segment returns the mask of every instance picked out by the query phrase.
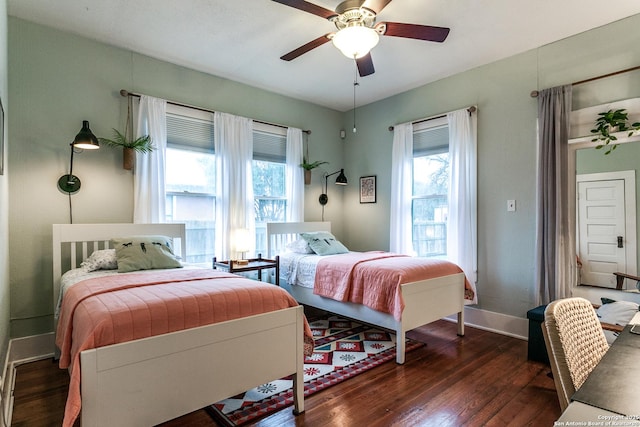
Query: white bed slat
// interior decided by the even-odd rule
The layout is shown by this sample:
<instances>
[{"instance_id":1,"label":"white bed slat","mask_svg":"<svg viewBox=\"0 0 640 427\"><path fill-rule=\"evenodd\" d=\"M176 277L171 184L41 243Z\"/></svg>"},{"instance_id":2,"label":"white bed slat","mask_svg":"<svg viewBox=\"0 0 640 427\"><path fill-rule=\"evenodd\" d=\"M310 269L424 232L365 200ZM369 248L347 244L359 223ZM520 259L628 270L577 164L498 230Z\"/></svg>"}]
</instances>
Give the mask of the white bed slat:
<instances>
[{"instance_id":1,"label":"white bed slat","mask_svg":"<svg viewBox=\"0 0 640 427\"><path fill-rule=\"evenodd\" d=\"M89 255L88 250L88 242L82 242L82 260L86 260L87 259Z\"/></svg>"}]
</instances>

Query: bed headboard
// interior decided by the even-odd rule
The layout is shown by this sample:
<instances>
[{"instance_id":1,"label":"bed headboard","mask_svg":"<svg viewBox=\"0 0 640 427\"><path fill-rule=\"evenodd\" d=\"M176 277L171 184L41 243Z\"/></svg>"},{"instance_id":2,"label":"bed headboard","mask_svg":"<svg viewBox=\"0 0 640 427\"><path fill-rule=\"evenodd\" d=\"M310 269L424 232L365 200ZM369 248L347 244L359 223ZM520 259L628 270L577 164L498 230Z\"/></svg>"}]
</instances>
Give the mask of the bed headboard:
<instances>
[{"instance_id":1,"label":"bed headboard","mask_svg":"<svg viewBox=\"0 0 640 427\"><path fill-rule=\"evenodd\" d=\"M111 238L122 237L134 235L162 235L172 237L174 241L174 249L185 261L186 257L186 239L185 224L148 224L114 223L112 224L53 224L52 229L53 253L53 304L57 303L60 290L60 278L62 274L70 269L75 268L95 250L109 248Z\"/></svg>"},{"instance_id":2,"label":"bed headboard","mask_svg":"<svg viewBox=\"0 0 640 427\"><path fill-rule=\"evenodd\" d=\"M267 253L269 258L273 257L283 250L287 244L294 241L299 238L298 234L303 232L326 231L331 232L331 222L281 222L277 223L267 223Z\"/></svg>"}]
</instances>

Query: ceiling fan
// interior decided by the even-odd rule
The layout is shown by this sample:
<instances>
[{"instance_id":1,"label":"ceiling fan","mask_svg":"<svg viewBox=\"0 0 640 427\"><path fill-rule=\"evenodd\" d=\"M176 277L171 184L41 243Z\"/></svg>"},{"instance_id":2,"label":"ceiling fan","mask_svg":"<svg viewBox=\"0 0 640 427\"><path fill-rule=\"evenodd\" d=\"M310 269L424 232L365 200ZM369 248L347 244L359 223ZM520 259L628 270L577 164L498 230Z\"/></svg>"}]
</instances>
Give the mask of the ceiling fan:
<instances>
[{"instance_id":1,"label":"ceiling fan","mask_svg":"<svg viewBox=\"0 0 640 427\"><path fill-rule=\"evenodd\" d=\"M376 17L392 0L347 0L340 3L334 12L325 8L303 0L272 0L274 1L324 18L335 24L338 31L325 34L305 44L282 56L281 60L290 61L330 41L346 56L355 59L360 77L375 73L370 51L378 42L380 35L408 38L436 42L443 42L449 34L450 28L392 22L382 22L376 23Z\"/></svg>"}]
</instances>

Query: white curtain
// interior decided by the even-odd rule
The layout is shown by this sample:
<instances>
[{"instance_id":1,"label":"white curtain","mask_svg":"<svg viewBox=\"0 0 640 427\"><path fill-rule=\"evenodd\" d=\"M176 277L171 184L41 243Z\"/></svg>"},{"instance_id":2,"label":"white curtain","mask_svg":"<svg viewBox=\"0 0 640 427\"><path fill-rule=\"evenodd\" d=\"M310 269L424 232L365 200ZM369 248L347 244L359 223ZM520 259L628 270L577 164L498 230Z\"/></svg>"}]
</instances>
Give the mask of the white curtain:
<instances>
[{"instance_id":1,"label":"white curtain","mask_svg":"<svg viewBox=\"0 0 640 427\"><path fill-rule=\"evenodd\" d=\"M293 128L288 128L287 132L286 151L286 180L285 185L287 194L286 195L289 205L287 211L286 222L299 222L304 221L304 170L300 165L303 161L303 135L301 129Z\"/></svg>"},{"instance_id":2,"label":"white curtain","mask_svg":"<svg viewBox=\"0 0 640 427\"><path fill-rule=\"evenodd\" d=\"M165 161L167 137L166 122L166 100L141 95L136 130L136 138L146 135L150 136L154 148L152 152L145 154L136 153L134 176L134 223L159 223L165 221Z\"/></svg>"},{"instance_id":3,"label":"white curtain","mask_svg":"<svg viewBox=\"0 0 640 427\"><path fill-rule=\"evenodd\" d=\"M541 90L538 97L538 157L536 237L535 281L537 289L536 304L546 304L553 300L571 296L571 289L576 280L574 267L576 262L572 257L570 242L574 241L568 215L568 178L567 168L569 127L572 99L572 85Z\"/></svg>"},{"instance_id":4,"label":"white curtain","mask_svg":"<svg viewBox=\"0 0 640 427\"><path fill-rule=\"evenodd\" d=\"M390 251L403 254L415 255L412 244L412 215L411 211L412 197L413 140L413 126L410 122L394 126L394 132L392 152L390 231Z\"/></svg>"},{"instance_id":5,"label":"white curtain","mask_svg":"<svg viewBox=\"0 0 640 427\"><path fill-rule=\"evenodd\" d=\"M465 304L477 304L477 293L475 289L475 284L477 280L477 155L477 126L476 115L469 113L467 109L447 113L449 136L450 176L449 181L449 208L447 228L447 247L448 259L461 267L475 292L473 301L465 299Z\"/></svg>"},{"instance_id":6,"label":"white curtain","mask_svg":"<svg viewBox=\"0 0 640 427\"><path fill-rule=\"evenodd\" d=\"M253 133L253 123L251 119L240 117L225 113L215 112L214 117L214 138L216 158L216 225L215 254L218 259L236 259L242 256L235 249L234 235L238 229L249 229L250 248L255 248L255 232L254 203L252 177Z\"/></svg>"}]
</instances>

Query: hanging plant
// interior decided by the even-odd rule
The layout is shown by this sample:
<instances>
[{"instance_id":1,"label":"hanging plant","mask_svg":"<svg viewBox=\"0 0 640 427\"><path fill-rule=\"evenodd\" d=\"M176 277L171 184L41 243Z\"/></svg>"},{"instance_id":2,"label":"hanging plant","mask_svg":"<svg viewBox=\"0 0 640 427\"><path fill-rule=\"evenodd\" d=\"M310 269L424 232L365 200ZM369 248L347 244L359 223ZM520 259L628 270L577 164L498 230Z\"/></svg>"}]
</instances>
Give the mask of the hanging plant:
<instances>
[{"instance_id":1,"label":"hanging plant","mask_svg":"<svg viewBox=\"0 0 640 427\"><path fill-rule=\"evenodd\" d=\"M323 164L328 164L328 162L324 161L317 161L310 163L307 160L307 156L303 157L303 161L304 162L299 165L304 169L304 181L305 185L310 185L311 183L311 177L312 169L314 169Z\"/></svg>"},{"instance_id":2,"label":"hanging plant","mask_svg":"<svg viewBox=\"0 0 640 427\"><path fill-rule=\"evenodd\" d=\"M311 170L318 167L323 164L327 164L330 162L324 161L317 161L310 163L308 163L306 157L303 157L303 163L300 164L301 167L306 170Z\"/></svg>"},{"instance_id":3,"label":"hanging plant","mask_svg":"<svg viewBox=\"0 0 640 427\"><path fill-rule=\"evenodd\" d=\"M620 132L628 131L628 138L640 129L640 121L629 125L628 122L628 114L625 108L616 110L610 110L598 114L598 118L595 122L595 128L591 130L591 134L598 135L591 142L601 142L594 148L599 149L606 148L605 155L610 154L618 145L610 143L617 140L615 133Z\"/></svg>"},{"instance_id":4,"label":"hanging plant","mask_svg":"<svg viewBox=\"0 0 640 427\"><path fill-rule=\"evenodd\" d=\"M113 139L99 138L100 142L112 147L118 147L129 148L136 152L143 153L148 153L153 151L154 147L152 143L151 138L149 135L142 136L134 140L129 139L124 135L117 130L118 129L113 129L114 133Z\"/></svg>"},{"instance_id":5,"label":"hanging plant","mask_svg":"<svg viewBox=\"0 0 640 427\"><path fill-rule=\"evenodd\" d=\"M318 161L310 162L308 161L309 157L309 142L307 136L306 146L306 150L305 148L306 153L303 157L303 161L300 165L304 170L304 181L305 185L311 185L311 171L316 168L323 164L327 164L330 162L324 161Z\"/></svg>"},{"instance_id":6,"label":"hanging plant","mask_svg":"<svg viewBox=\"0 0 640 427\"><path fill-rule=\"evenodd\" d=\"M155 147L153 146L151 136L145 135L133 140L133 130L130 126L131 118L131 97L128 97L128 101L127 116L124 134L113 128L113 139L103 138L99 138L99 142L111 147L117 148L122 147L123 151L123 168L127 170L132 170L133 168L135 157L135 152L145 154L152 152Z\"/></svg>"}]
</instances>

